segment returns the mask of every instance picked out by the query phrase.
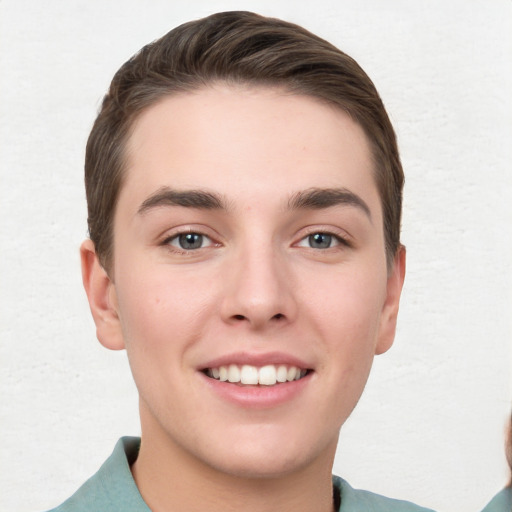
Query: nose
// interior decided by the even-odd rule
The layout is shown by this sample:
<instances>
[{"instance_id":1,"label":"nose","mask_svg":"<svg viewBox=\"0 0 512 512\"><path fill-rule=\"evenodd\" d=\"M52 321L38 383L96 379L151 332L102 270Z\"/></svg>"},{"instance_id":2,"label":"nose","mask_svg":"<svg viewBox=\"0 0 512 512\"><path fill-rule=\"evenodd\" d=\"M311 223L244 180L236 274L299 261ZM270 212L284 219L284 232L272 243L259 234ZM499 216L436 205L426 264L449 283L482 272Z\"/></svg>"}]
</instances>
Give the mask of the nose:
<instances>
[{"instance_id":1,"label":"nose","mask_svg":"<svg viewBox=\"0 0 512 512\"><path fill-rule=\"evenodd\" d=\"M264 329L271 325L283 325L292 321L295 317L297 310L297 306L293 292L293 281L286 256L268 246L264 248L249 247L244 251L240 251L227 265L225 277L225 288L221 308L221 314L224 321L233 324L244 324L253 330Z\"/></svg>"}]
</instances>

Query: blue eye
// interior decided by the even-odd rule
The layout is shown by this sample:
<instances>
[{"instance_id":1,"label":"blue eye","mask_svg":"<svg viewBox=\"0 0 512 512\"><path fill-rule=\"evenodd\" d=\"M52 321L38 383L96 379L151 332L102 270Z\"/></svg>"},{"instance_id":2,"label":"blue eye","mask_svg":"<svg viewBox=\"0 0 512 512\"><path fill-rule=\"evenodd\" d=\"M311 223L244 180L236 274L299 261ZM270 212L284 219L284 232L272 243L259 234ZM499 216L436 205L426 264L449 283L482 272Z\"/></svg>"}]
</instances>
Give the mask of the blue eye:
<instances>
[{"instance_id":1,"label":"blue eye","mask_svg":"<svg viewBox=\"0 0 512 512\"><path fill-rule=\"evenodd\" d=\"M321 249L326 249L331 247L333 240L333 236L329 234L325 233L315 233L307 237L310 248Z\"/></svg>"},{"instance_id":2,"label":"blue eye","mask_svg":"<svg viewBox=\"0 0 512 512\"><path fill-rule=\"evenodd\" d=\"M329 249L337 246L344 245L348 245L343 238L327 232L317 232L309 235L303 238L298 244L299 247L305 247L315 249Z\"/></svg>"},{"instance_id":3,"label":"blue eye","mask_svg":"<svg viewBox=\"0 0 512 512\"><path fill-rule=\"evenodd\" d=\"M186 251L194 250L202 248L211 245L211 240L206 236L199 233L188 232L186 233L182 233L173 237L169 239L167 243L170 245Z\"/></svg>"}]
</instances>

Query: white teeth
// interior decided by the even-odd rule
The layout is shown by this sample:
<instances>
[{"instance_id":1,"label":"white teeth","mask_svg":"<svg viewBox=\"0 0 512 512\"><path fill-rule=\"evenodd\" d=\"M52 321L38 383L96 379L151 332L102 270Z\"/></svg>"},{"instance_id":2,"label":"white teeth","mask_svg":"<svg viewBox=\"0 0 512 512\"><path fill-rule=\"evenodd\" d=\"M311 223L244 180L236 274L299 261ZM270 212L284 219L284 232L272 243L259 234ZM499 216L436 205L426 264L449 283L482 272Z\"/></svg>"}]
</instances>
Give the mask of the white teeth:
<instances>
[{"instance_id":1,"label":"white teeth","mask_svg":"<svg viewBox=\"0 0 512 512\"><path fill-rule=\"evenodd\" d=\"M260 367L249 365L241 365L231 364L228 366L222 366L214 368L209 368L205 373L210 377L223 382L229 381L231 383L240 383L246 385L257 385L272 386L278 383L290 382L302 378L307 374L307 370L293 366L279 365L267 365Z\"/></svg>"},{"instance_id":2,"label":"white teeth","mask_svg":"<svg viewBox=\"0 0 512 512\"><path fill-rule=\"evenodd\" d=\"M289 367L287 373L287 381L293 381L295 378L297 373L299 373L297 368L292 366L293 367Z\"/></svg>"},{"instance_id":3,"label":"white teeth","mask_svg":"<svg viewBox=\"0 0 512 512\"><path fill-rule=\"evenodd\" d=\"M286 382L287 378L287 367L283 365L280 365L277 369L276 376L276 380L281 383Z\"/></svg>"},{"instance_id":4,"label":"white teeth","mask_svg":"<svg viewBox=\"0 0 512 512\"><path fill-rule=\"evenodd\" d=\"M268 386L275 385L277 380L276 377L276 369L274 365L266 365L268 366L261 367L259 371L259 384Z\"/></svg>"},{"instance_id":5,"label":"white teeth","mask_svg":"<svg viewBox=\"0 0 512 512\"><path fill-rule=\"evenodd\" d=\"M240 380L242 384L246 384L255 385L259 383L259 379L258 370L255 366L245 365L241 369L241 375Z\"/></svg>"},{"instance_id":6,"label":"white teeth","mask_svg":"<svg viewBox=\"0 0 512 512\"><path fill-rule=\"evenodd\" d=\"M232 383L235 383L240 382L240 370L238 366L234 364L230 364L228 370L228 381Z\"/></svg>"}]
</instances>

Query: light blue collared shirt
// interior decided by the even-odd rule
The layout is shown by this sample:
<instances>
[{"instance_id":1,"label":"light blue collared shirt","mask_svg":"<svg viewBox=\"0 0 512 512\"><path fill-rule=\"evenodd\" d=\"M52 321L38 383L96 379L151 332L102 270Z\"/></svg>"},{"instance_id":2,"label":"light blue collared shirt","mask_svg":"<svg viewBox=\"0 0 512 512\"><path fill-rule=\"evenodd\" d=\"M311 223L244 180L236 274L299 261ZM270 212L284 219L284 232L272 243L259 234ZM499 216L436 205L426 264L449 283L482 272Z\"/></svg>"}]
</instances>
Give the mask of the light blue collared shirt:
<instances>
[{"instance_id":1,"label":"light blue collared shirt","mask_svg":"<svg viewBox=\"0 0 512 512\"><path fill-rule=\"evenodd\" d=\"M140 445L140 438L132 437L123 437L118 441L112 454L101 467L98 472L88 480L67 500L63 504L48 512L151 512L141 495L132 476L130 467L136 460ZM347 482L337 476L333 476L333 487L335 495L335 502L340 502L339 512L433 512L409 502L391 499L366 491L353 489Z\"/></svg>"}]
</instances>

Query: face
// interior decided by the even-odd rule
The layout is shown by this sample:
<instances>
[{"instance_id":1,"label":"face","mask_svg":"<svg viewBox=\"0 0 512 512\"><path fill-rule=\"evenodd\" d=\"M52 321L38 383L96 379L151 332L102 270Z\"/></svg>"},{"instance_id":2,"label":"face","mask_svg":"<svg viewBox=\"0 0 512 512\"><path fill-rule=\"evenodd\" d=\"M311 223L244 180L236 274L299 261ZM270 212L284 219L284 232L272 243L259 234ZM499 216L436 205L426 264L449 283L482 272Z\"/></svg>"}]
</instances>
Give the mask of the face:
<instances>
[{"instance_id":1,"label":"face","mask_svg":"<svg viewBox=\"0 0 512 512\"><path fill-rule=\"evenodd\" d=\"M372 160L364 132L346 114L312 99L271 89L216 87L166 98L143 113L136 122L128 146L129 163L114 219L114 266L109 280L86 244L82 249L84 278L101 342L111 348L126 348L140 396L143 446L158 442L205 466L228 474L260 476L286 474L319 462L331 465L340 428L356 404L368 377L374 354L387 350L392 343L405 260L401 253L387 271L380 199L372 175Z\"/></svg>"}]
</instances>

